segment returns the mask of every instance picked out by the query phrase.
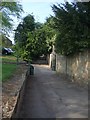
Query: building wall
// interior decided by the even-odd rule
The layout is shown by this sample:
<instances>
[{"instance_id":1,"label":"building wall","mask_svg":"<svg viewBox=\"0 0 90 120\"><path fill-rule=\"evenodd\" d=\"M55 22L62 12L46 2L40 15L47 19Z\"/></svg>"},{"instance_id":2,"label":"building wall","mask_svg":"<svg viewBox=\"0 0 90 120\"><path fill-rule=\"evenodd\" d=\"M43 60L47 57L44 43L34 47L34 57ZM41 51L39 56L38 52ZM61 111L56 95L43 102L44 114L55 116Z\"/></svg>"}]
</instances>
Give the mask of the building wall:
<instances>
[{"instance_id":1,"label":"building wall","mask_svg":"<svg viewBox=\"0 0 90 120\"><path fill-rule=\"evenodd\" d=\"M68 57L57 54L56 55L56 70L59 74L60 73L66 74L72 77L72 81L78 82L80 84L87 84L90 79L90 51L88 50L85 51L80 53L79 53L73 56L70 56Z\"/></svg>"}]
</instances>

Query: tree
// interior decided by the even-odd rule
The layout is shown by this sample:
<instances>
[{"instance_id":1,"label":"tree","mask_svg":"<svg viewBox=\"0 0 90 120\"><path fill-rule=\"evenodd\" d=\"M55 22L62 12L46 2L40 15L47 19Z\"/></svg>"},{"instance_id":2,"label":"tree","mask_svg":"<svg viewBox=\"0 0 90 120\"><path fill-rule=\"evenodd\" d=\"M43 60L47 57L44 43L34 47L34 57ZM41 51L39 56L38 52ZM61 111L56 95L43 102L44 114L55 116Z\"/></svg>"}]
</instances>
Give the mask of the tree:
<instances>
[{"instance_id":1,"label":"tree","mask_svg":"<svg viewBox=\"0 0 90 120\"><path fill-rule=\"evenodd\" d=\"M35 30L35 20L33 16L34 15L26 15L28 16L24 17L22 23L19 24L15 31L15 42L18 42L21 48L21 46L26 46L27 42L27 38L28 32L31 32Z\"/></svg>"},{"instance_id":2,"label":"tree","mask_svg":"<svg viewBox=\"0 0 90 120\"><path fill-rule=\"evenodd\" d=\"M43 29L38 29L33 32L34 33L29 32L27 42L28 40L28 43L26 47L27 50L29 50L29 54L32 60L37 59L43 54L45 54L45 56L48 50L46 42L46 38L45 31L41 30Z\"/></svg>"},{"instance_id":3,"label":"tree","mask_svg":"<svg viewBox=\"0 0 90 120\"><path fill-rule=\"evenodd\" d=\"M35 20L33 16L34 15L30 15L26 16L23 20L22 23L19 24L16 30L15 35L15 42L17 43L19 44L17 44L22 58L25 60L26 58L26 60L31 59L31 60L36 59L38 59L42 54L46 55L51 52L53 42L52 39L55 34L54 35L54 30L51 28L49 24L50 24L51 18L48 18L46 22L44 24L38 23L40 22L35 22Z\"/></svg>"},{"instance_id":4,"label":"tree","mask_svg":"<svg viewBox=\"0 0 90 120\"><path fill-rule=\"evenodd\" d=\"M2 29L2 33L7 34L9 30L10 31L12 28L13 23L12 25L13 18L12 20L11 16L17 16L15 17L20 18L20 15L23 10L21 4L19 2L15 2L15 0L12 0L12 2L6 2L2 0L0 3L0 18L3 18L1 19Z\"/></svg>"},{"instance_id":5,"label":"tree","mask_svg":"<svg viewBox=\"0 0 90 120\"><path fill-rule=\"evenodd\" d=\"M51 16L47 18L46 17L46 22L43 24L43 28L41 28L45 31L46 35L46 41L48 49L48 53L51 53L52 52L52 48L55 43L55 39L56 33L55 29L53 29L53 23L54 25L53 17Z\"/></svg>"},{"instance_id":6,"label":"tree","mask_svg":"<svg viewBox=\"0 0 90 120\"><path fill-rule=\"evenodd\" d=\"M29 15L31 14L27 15L28 16L24 17L22 23L20 23L15 31L15 39L14 37L16 44L17 42L17 46L20 52L20 54L22 58L27 60L27 58L28 60L30 56L29 53L29 49L27 49L28 39L28 37L29 33L33 33L33 32L35 29L35 20L33 16L34 15Z\"/></svg>"},{"instance_id":7,"label":"tree","mask_svg":"<svg viewBox=\"0 0 90 120\"><path fill-rule=\"evenodd\" d=\"M52 47L54 43L54 39L53 39L55 35L55 32L53 28L51 28L52 23L51 19L52 21L52 17L48 18L47 18L46 22L43 24L41 24L37 22L35 25L35 29L31 34L29 31L28 41L28 45L27 43L28 48L26 49L29 49L29 53L32 59L36 59L40 57L40 56L44 54L46 57L46 55L51 53L52 51Z\"/></svg>"},{"instance_id":8,"label":"tree","mask_svg":"<svg viewBox=\"0 0 90 120\"><path fill-rule=\"evenodd\" d=\"M52 6L52 9L55 15L54 18L54 29L56 29L58 33L56 39L55 43L57 52L58 52L65 55L73 54L73 53L81 51L85 49L85 48L89 48L90 42L89 43L90 35L90 31L89 33L90 29L89 27L90 21L89 23L90 17L90 3L86 3L82 2L82 3L80 2L68 4L70 3L66 2L65 4L58 4L57 6L55 5Z\"/></svg>"}]
</instances>

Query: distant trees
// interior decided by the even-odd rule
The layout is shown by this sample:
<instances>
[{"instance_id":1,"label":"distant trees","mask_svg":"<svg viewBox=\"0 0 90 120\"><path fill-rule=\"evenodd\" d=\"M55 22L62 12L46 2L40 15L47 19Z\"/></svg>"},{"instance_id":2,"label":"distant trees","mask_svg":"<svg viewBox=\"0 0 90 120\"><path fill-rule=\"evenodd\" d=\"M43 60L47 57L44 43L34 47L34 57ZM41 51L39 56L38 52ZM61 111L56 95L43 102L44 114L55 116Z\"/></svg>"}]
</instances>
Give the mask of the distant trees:
<instances>
[{"instance_id":1,"label":"distant trees","mask_svg":"<svg viewBox=\"0 0 90 120\"><path fill-rule=\"evenodd\" d=\"M65 55L74 54L76 52L83 51L85 49L90 47L90 21L89 23L90 19L90 2L80 2L68 4L70 3L66 2L65 4L61 4L55 5L52 6L52 9L55 15L53 18L54 22L54 29L56 29L57 33L56 42L55 40L56 51L60 53Z\"/></svg>"}]
</instances>

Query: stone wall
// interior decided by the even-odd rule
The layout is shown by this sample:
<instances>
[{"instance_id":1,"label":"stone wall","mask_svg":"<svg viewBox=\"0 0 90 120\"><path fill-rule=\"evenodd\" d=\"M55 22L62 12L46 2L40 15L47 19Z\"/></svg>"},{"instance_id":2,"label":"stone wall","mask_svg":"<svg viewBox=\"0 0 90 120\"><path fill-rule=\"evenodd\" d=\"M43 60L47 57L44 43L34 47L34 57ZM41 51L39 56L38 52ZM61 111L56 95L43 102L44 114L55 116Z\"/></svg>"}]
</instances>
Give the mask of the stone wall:
<instances>
[{"instance_id":1,"label":"stone wall","mask_svg":"<svg viewBox=\"0 0 90 120\"><path fill-rule=\"evenodd\" d=\"M65 73L66 75L66 57L61 55L56 54L56 71L61 73Z\"/></svg>"},{"instance_id":2,"label":"stone wall","mask_svg":"<svg viewBox=\"0 0 90 120\"><path fill-rule=\"evenodd\" d=\"M77 54L76 54L73 56L68 56L68 57L57 54L56 55L56 71L60 73L66 74L72 77L73 78L72 80L77 82L81 84L82 83L87 84L90 79L90 51L88 50L85 51Z\"/></svg>"}]
</instances>

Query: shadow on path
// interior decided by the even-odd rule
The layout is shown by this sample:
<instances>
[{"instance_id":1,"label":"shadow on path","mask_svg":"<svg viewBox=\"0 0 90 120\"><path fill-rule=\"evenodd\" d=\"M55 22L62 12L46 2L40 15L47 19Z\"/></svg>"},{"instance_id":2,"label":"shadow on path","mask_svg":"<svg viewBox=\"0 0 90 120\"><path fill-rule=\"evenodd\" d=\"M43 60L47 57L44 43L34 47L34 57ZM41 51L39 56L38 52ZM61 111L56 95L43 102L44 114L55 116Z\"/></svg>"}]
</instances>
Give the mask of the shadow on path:
<instances>
[{"instance_id":1,"label":"shadow on path","mask_svg":"<svg viewBox=\"0 0 90 120\"><path fill-rule=\"evenodd\" d=\"M18 117L21 118L88 118L88 91L86 90L81 89L81 90L74 87L74 85L69 83L61 78L60 76L58 77L54 71L51 71L47 65L34 65L35 69L35 74L34 76L30 76L27 82L26 90L25 91L25 95L23 101L22 107L20 109L20 113Z\"/></svg>"}]
</instances>

